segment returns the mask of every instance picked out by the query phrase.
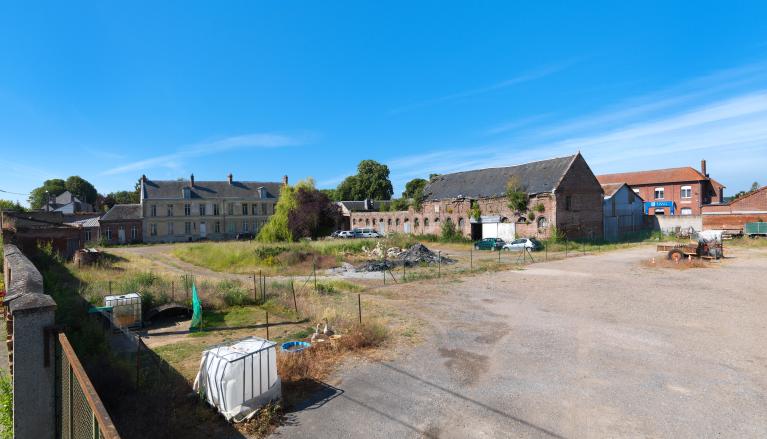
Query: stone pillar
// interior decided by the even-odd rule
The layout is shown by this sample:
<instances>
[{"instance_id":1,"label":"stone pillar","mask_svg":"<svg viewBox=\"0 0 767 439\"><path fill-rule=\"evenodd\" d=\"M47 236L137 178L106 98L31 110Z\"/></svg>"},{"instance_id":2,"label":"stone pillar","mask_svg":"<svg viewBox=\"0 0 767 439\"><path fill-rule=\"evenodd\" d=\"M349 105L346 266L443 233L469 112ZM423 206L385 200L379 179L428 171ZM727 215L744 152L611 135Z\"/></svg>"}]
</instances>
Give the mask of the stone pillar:
<instances>
[{"instance_id":1,"label":"stone pillar","mask_svg":"<svg viewBox=\"0 0 767 439\"><path fill-rule=\"evenodd\" d=\"M8 326L12 331L10 353L13 377L14 401L14 437L21 439L30 438L53 439L55 435L55 337L49 336L47 329L54 325L56 304L50 296L43 294L43 277L30 261L14 245L4 245L4 277L7 282L7 294L5 302L12 324Z\"/></svg>"}]
</instances>

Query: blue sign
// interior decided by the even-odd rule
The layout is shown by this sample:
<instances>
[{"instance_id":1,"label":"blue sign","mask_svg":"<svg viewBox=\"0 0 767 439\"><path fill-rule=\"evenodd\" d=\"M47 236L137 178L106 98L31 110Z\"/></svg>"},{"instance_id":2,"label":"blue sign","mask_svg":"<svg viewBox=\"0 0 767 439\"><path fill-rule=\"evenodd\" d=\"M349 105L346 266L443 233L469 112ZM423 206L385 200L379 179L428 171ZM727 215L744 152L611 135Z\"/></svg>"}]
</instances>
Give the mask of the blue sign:
<instances>
[{"instance_id":1,"label":"blue sign","mask_svg":"<svg viewBox=\"0 0 767 439\"><path fill-rule=\"evenodd\" d=\"M672 201L646 201L644 205L645 214L648 214L650 208L662 208L666 207L670 208L670 214L675 216L675 203Z\"/></svg>"}]
</instances>

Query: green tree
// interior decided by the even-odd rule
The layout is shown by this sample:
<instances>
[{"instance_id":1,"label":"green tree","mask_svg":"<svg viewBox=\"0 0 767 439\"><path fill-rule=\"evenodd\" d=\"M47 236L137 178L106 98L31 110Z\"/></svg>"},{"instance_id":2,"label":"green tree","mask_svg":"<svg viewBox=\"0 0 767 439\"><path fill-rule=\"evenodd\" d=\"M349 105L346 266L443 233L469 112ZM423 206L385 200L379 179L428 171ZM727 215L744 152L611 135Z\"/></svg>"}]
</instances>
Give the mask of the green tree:
<instances>
[{"instance_id":1,"label":"green tree","mask_svg":"<svg viewBox=\"0 0 767 439\"><path fill-rule=\"evenodd\" d=\"M65 182L66 189L82 201L88 203L94 203L97 201L98 193L95 187L89 182L79 176L69 176Z\"/></svg>"},{"instance_id":2,"label":"green tree","mask_svg":"<svg viewBox=\"0 0 767 439\"><path fill-rule=\"evenodd\" d=\"M357 174L346 178L337 188L337 195L340 200L362 200L366 199L385 200L390 200L393 193L393 187L389 178L390 172L388 166L377 162L373 160L364 160L359 163L357 170Z\"/></svg>"},{"instance_id":3,"label":"green tree","mask_svg":"<svg viewBox=\"0 0 767 439\"><path fill-rule=\"evenodd\" d=\"M406 183L405 190L402 194L403 198L414 198L417 192L423 192L423 190L428 183L427 180L420 178L415 178Z\"/></svg>"},{"instance_id":4,"label":"green tree","mask_svg":"<svg viewBox=\"0 0 767 439\"><path fill-rule=\"evenodd\" d=\"M319 191L324 194L332 201L342 201L342 200L338 198L338 193L336 189L320 189Z\"/></svg>"},{"instance_id":5,"label":"green tree","mask_svg":"<svg viewBox=\"0 0 767 439\"><path fill-rule=\"evenodd\" d=\"M104 205L110 208L115 204L137 204L141 201L138 193L134 191L118 191L109 193L104 199Z\"/></svg>"},{"instance_id":6,"label":"green tree","mask_svg":"<svg viewBox=\"0 0 767 439\"><path fill-rule=\"evenodd\" d=\"M25 208L18 203L18 201L14 202L13 201L0 199L0 210L9 210L22 212L26 210Z\"/></svg>"},{"instance_id":7,"label":"green tree","mask_svg":"<svg viewBox=\"0 0 767 439\"><path fill-rule=\"evenodd\" d=\"M751 186L750 192L753 192L759 189L760 187L759 183L757 182L753 182Z\"/></svg>"},{"instance_id":8,"label":"green tree","mask_svg":"<svg viewBox=\"0 0 767 439\"><path fill-rule=\"evenodd\" d=\"M67 190L65 181L61 179L51 179L43 182L43 185L31 191L28 201L32 209L40 209L46 204L48 197L52 198L59 195Z\"/></svg>"},{"instance_id":9,"label":"green tree","mask_svg":"<svg viewBox=\"0 0 767 439\"><path fill-rule=\"evenodd\" d=\"M506 193L506 197L508 201L508 207L512 210L519 213L527 211L528 197L528 193L517 177L511 176L507 182Z\"/></svg>"}]
</instances>

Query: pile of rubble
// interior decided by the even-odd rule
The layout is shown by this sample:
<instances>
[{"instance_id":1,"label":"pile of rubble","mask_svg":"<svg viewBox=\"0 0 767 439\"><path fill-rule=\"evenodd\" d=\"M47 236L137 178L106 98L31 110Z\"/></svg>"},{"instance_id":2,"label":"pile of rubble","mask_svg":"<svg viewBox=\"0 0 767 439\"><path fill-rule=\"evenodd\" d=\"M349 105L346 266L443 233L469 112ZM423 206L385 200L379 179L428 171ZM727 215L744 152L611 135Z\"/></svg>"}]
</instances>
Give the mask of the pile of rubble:
<instances>
[{"instance_id":1,"label":"pile of rubble","mask_svg":"<svg viewBox=\"0 0 767 439\"><path fill-rule=\"evenodd\" d=\"M451 264L456 262L455 260L432 251L422 244L418 243L405 250L398 247L392 247L385 250L386 258L383 258L384 252L383 246L379 242L375 248L371 250L363 249L368 257L377 258L374 260L369 260L363 264L356 267L356 271L380 271L389 270L403 265L410 267L424 264L429 265L434 265L439 263L446 264Z\"/></svg>"}]
</instances>

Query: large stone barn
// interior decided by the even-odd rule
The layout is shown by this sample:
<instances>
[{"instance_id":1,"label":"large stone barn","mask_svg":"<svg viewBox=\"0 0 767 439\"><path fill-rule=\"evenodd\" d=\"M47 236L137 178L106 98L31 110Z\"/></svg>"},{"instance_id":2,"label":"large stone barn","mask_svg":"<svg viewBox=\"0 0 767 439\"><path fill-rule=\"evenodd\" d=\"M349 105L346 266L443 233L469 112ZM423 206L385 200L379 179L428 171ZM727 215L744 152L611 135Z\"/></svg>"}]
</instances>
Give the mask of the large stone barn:
<instances>
[{"instance_id":1,"label":"large stone barn","mask_svg":"<svg viewBox=\"0 0 767 439\"><path fill-rule=\"evenodd\" d=\"M351 228L372 228L382 233L396 232L420 234L439 234L448 222L464 236L475 240L490 237L498 237L509 240L518 237L548 238L554 229L571 239L603 239L603 189L581 154L578 154L506 167L475 170L442 175L435 178L424 189L425 198L419 209L411 207L406 211L390 211L374 212L368 211L350 212ZM513 203L512 199L520 200L519 193L523 193L522 202ZM509 187L517 196L510 196Z\"/></svg>"}]
</instances>

